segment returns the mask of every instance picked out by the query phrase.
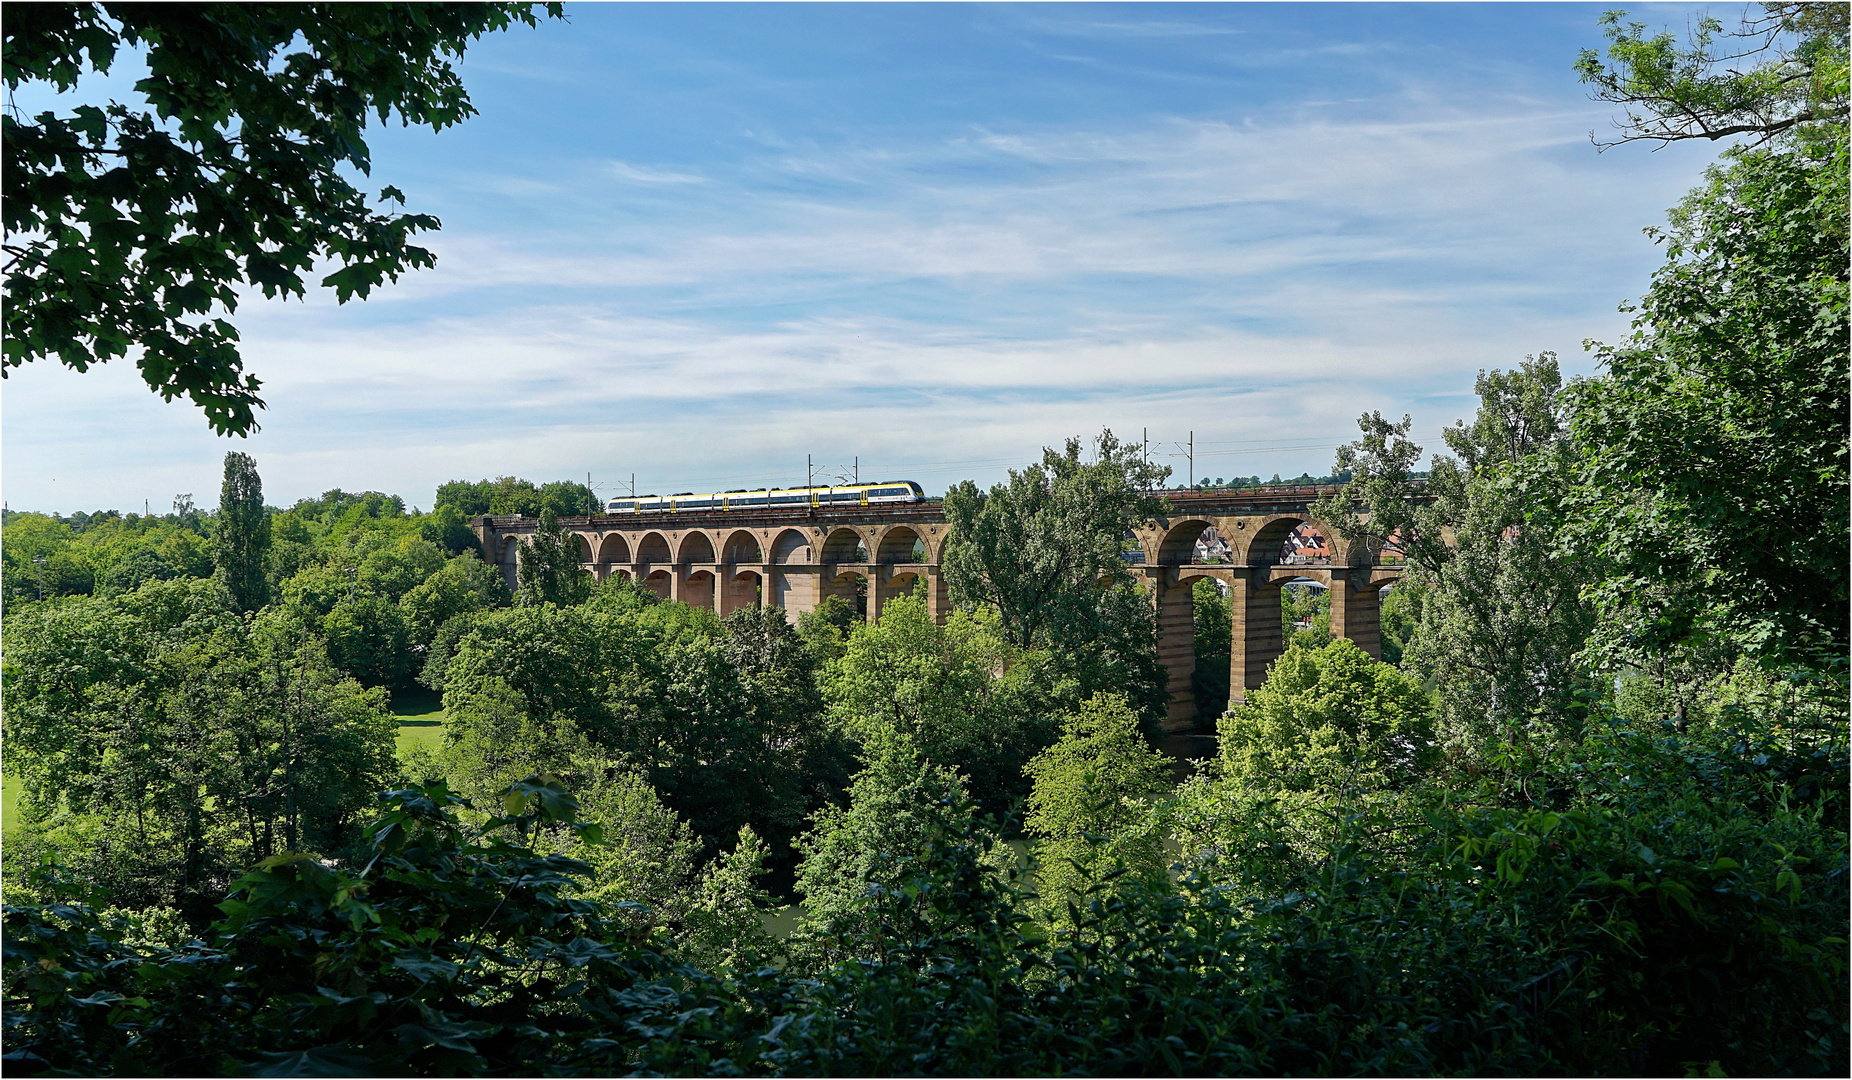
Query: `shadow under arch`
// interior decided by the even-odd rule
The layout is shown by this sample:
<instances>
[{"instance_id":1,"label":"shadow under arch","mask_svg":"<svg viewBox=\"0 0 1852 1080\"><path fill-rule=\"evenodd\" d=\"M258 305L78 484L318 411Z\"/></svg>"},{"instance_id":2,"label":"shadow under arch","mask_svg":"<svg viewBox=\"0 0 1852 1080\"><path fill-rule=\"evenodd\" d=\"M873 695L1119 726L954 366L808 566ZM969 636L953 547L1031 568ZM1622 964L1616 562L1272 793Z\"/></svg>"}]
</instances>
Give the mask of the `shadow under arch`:
<instances>
[{"instance_id":1,"label":"shadow under arch","mask_svg":"<svg viewBox=\"0 0 1852 1080\"><path fill-rule=\"evenodd\" d=\"M722 561L729 563L761 563L763 560L759 538L749 530L737 529L727 536L722 546Z\"/></svg>"},{"instance_id":2,"label":"shadow under arch","mask_svg":"<svg viewBox=\"0 0 1852 1080\"><path fill-rule=\"evenodd\" d=\"M599 548L598 561L602 563L625 562L631 562L629 544L621 533L612 533L603 538Z\"/></svg>"},{"instance_id":3,"label":"shadow under arch","mask_svg":"<svg viewBox=\"0 0 1852 1080\"><path fill-rule=\"evenodd\" d=\"M682 583L681 600L690 607L714 608L715 593L718 583L714 574L706 570L700 570L689 574Z\"/></svg>"},{"instance_id":4,"label":"shadow under arch","mask_svg":"<svg viewBox=\"0 0 1852 1080\"><path fill-rule=\"evenodd\" d=\"M667 538L660 532L652 531L647 533L638 540L635 557L635 561L643 563L669 563L673 561Z\"/></svg>"},{"instance_id":5,"label":"shadow under arch","mask_svg":"<svg viewBox=\"0 0 1852 1080\"><path fill-rule=\"evenodd\" d=\"M723 618L741 609L761 605L764 601L764 583L762 573L753 569L740 569L726 577L723 583L718 612Z\"/></svg>"},{"instance_id":6,"label":"shadow under arch","mask_svg":"<svg viewBox=\"0 0 1852 1080\"><path fill-rule=\"evenodd\" d=\"M867 592L869 581L863 574L855 571L847 571L822 584L818 599L819 603L832 596L840 597L847 602L853 605L859 617L866 618L868 613Z\"/></svg>"},{"instance_id":7,"label":"shadow under arch","mask_svg":"<svg viewBox=\"0 0 1852 1080\"><path fill-rule=\"evenodd\" d=\"M1213 750L1213 727L1229 705L1234 641L1234 598L1228 570L1217 573L1210 564L1197 564L1166 573L1167 581L1158 600L1158 660L1166 667L1167 712L1165 726L1167 751L1187 757L1204 756ZM1198 598L1197 590L1205 582L1213 586L1214 596Z\"/></svg>"},{"instance_id":8,"label":"shadow under arch","mask_svg":"<svg viewBox=\"0 0 1852 1080\"><path fill-rule=\"evenodd\" d=\"M772 545L772 562L785 565L811 562L810 539L799 529L787 528L778 534Z\"/></svg>"},{"instance_id":9,"label":"shadow under arch","mask_svg":"<svg viewBox=\"0 0 1852 1080\"><path fill-rule=\"evenodd\" d=\"M866 550L863 538L856 530L846 527L839 527L830 531L825 540L819 561L825 563L846 563L867 562Z\"/></svg>"},{"instance_id":10,"label":"shadow under arch","mask_svg":"<svg viewBox=\"0 0 1852 1080\"><path fill-rule=\"evenodd\" d=\"M893 600L912 596L917 586L927 580L923 575L909 571L896 574L880 585L880 600L884 611L887 603Z\"/></svg>"},{"instance_id":11,"label":"shadow under arch","mask_svg":"<svg viewBox=\"0 0 1852 1080\"><path fill-rule=\"evenodd\" d=\"M906 525L893 525L884 531L877 542L876 562L884 564L910 564L931 562L930 548L923 537L914 529Z\"/></svg>"},{"instance_id":12,"label":"shadow under arch","mask_svg":"<svg viewBox=\"0 0 1852 1080\"><path fill-rule=\"evenodd\" d=\"M699 563L711 563L716 561L713 543L704 532L694 531L684 536L677 561L682 564Z\"/></svg>"}]
</instances>

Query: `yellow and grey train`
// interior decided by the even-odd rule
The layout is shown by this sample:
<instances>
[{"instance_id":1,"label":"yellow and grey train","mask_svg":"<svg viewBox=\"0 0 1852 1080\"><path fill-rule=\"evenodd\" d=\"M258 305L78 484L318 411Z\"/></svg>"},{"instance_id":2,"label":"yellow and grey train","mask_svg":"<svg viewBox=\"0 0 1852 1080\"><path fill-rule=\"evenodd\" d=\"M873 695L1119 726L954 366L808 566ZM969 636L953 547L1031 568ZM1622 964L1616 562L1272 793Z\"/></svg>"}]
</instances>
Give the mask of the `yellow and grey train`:
<instances>
[{"instance_id":1,"label":"yellow and grey train","mask_svg":"<svg viewBox=\"0 0 1852 1080\"><path fill-rule=\"evenodd\" d=\"M607 514L622 514L774 508L791 509L807 506L836 508L921 503L927 499L920 485L911 480L876 484L778 489L735 490L708 494L686 492L668 496L653 495L611 498L605 508Z\"/></svg>"}]
</instances>

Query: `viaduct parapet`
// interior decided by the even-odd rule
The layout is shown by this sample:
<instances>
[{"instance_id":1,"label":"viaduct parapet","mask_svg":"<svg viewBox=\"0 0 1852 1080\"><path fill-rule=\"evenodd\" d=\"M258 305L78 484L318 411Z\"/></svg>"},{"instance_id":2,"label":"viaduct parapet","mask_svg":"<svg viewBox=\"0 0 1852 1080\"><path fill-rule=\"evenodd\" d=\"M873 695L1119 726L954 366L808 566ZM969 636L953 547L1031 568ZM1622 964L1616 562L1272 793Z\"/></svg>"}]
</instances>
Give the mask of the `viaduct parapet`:
<instances>
[{"instance_id":1,"label":"viaduct parapet","mask_svg":"<svg viewBox=\"0 0 1852 1080\"><path fill-rule=\"evenodd\" d=\"M721 616L760 602L783 608L795 618L835 594L853 602L865 582L866 618L876 621L885 603L924 584L929 611L942 622L952 609L940 565L949 527L939 502L856 508L813 507L594 516L560 519L560 526L578 539L582 564L600 581L619 574L670 600L712 608ZM1285 644L1279 591L1287 582L1314 582L1331 590L1331 634L1350 638L1372 656L1380 657L1380 592L1402 575L1402 566L1361 545L1353 545L1310 515L1311 503L1339 492L1335 487L1297 486L1236 493L1171 494L1169 515L1129 526L1128 567L1157 599L1160 659L1169 671L1168 730L1185 731L1198 726L1190 683L1195 663L1192 587L1199 578L1220 581L1232 604L1230 679L1232 702L1259 686ZM520 541L534 532L537 520L518 516L482 516L472 521L488 558L514 587ZM1311 525L1327 542L1310 554L1288 542L1301 525Z\"/></svg>"}]
</instances>

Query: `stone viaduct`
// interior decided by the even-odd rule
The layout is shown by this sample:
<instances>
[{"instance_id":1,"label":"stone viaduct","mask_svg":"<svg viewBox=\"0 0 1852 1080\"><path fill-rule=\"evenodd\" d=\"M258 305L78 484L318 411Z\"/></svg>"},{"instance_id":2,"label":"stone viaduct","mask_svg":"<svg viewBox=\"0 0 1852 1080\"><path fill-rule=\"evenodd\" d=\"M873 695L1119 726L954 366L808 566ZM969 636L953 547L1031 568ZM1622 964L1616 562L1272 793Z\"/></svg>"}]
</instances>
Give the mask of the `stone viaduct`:
<instances>
[{"instance_id":1,"label":"stone viaduct","mask_svg":"<svg viewBox=\"0 0 1852 1080\"><path fill-rule=\"evenodd\" d=\"M733 510L562 518L559 524L578 539L582 563L599 581L620 574L669 599L712 608L721 615L761 602L784 608L794 617L834 594L853 601L865 581L867 619L877 620L884 604L924 583L929 610L942 621L952 608L939 563L949 529L939 502L904 506ZM1192 586L1199 578L1224 582L1232 606L1231 701L1262 684L1267 667L1284 649L1280 588L1290 581L1312 581L1331 590L1331 633L1351 639L1372 656L1380 656L1380 590L1400 577L1402 567L1359 545L1351 545L1310 516L1309 504L1339 489L1298 485L1227 494L1170 494L1170 515L1130 526L1128 567L1157 598L1160 660L1169 669L1169 731L1186 731L1198 726L1190 684L1195 662ZM486 516L473 519L486 559L498 564L513 588L520 540L534 531L537 521L517 516ZM1311 524L1327 539L1329 555L1292 555L1286 538L1301 524ZM1224 562L1202 561L1196 541L1212 527L1227 544Z\"/></svg>"}]
</instances>

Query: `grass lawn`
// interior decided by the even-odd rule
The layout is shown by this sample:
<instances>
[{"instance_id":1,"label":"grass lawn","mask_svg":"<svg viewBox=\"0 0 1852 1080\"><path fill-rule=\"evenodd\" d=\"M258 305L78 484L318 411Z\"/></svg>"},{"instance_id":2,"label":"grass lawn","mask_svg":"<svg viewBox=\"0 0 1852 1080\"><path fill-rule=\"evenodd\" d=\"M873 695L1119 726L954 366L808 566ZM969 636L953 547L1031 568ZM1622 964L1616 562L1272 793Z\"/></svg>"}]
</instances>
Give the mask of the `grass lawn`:
<instances>
[{"instance_id":1,"label":"grass lawn","mask_svg":"<svg viewBox=\"0 0 1852 1080\"><path fill-rule=\"evenodd\" d=\"M20 783L10 776L0 774L0 832L10 831L14 824L17 805L20 795Z\"/></svg>"},{"instance_id":2,"label":"grass lawn","mask_svg":"<svg viewBox=\"0 0 1852 1080\"><path fill-rule=\"evenodd\" d=\"M441 746L444 717L440 695L421 686L397 691L393 694L391 709L400 721L397 736L397 750L402 754L413 746L425 746L435 749Z\"/></svg>"}]
</instances>

